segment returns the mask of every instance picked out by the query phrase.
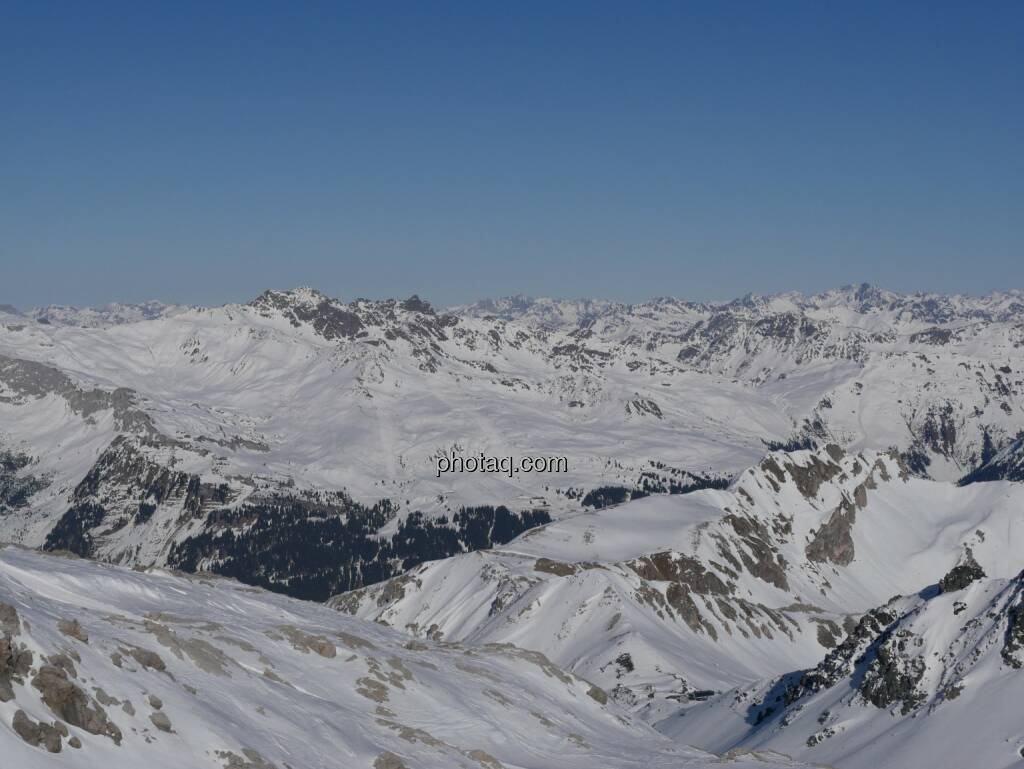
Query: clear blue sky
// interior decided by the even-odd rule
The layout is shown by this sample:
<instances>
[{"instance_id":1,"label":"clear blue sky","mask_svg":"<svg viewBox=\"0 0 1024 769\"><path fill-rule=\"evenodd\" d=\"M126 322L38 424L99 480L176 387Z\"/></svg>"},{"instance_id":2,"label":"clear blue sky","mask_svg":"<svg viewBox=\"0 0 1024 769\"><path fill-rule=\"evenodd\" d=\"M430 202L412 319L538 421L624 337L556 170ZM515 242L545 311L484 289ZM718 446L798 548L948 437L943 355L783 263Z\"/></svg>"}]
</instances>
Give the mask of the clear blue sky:
<instances>
[{"instance_id":1,"label":"clear blue sky","mask_svg":"<svg viewBox=\"0 0 1024 769\"><path fill-rule=\"evenodd\" d=\"M0 4L0 301L27 307L50 302L87 304L148 299L209 303L247 299L265 288L311 284L342 298L421 295L441 304L512 293L635 300L657 295L718 298L788 289L815 290L865 280L898 290L985 291L1024 285L1024 2L583 2L101 2L7 2Z\"/></svg>"}]
</instances>

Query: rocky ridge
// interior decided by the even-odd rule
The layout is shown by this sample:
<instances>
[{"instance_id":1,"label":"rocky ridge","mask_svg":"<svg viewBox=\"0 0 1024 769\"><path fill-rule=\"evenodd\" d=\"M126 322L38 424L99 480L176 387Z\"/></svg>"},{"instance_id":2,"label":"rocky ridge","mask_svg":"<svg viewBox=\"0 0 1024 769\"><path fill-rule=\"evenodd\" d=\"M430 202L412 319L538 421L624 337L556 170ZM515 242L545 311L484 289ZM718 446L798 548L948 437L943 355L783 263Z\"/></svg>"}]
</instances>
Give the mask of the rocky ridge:
<instances>
[{"instance_id":1,"label":"rocky ridge","mask_svg":"<svg viewBox=\"0 0 1024 769\"><path fill-rule=\"evenodd\" d=\"M962 570L913 596L899 596L864 614L842 642L814 667L724 694L693 709L684 718L667 719L658 728L680 739L716 749L760 749L781 751L803 760L846 767L943 765L1014 766L1024 757L1024 739L1015 720L1013 703L1024 693L1021 647L1024 624L1024 572L1008 579L986 579L980 572L965 580Z\"/></svg>"}]
</instances>

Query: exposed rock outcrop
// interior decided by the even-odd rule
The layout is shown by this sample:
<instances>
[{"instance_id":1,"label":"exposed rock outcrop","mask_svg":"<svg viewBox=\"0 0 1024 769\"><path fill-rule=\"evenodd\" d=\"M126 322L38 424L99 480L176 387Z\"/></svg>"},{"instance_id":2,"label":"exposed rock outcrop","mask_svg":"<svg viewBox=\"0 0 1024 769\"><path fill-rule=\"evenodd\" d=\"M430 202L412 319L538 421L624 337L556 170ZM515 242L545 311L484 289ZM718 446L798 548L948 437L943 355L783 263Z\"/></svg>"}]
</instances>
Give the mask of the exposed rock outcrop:
<instances>
[{"instance_id":1,"label":"exposed rock outcrop","mask_svg":"<svg viewBox=\"0 0 1024 769\"><path fill-rule=\"evenodd\" d=\"M960 563L955 566L939 581L938 586L941 593L948 593L964 589L973 583L986 577L985 572L975 559L971 550L967 549Z\"/></svg>"},{"instance_id":2,"label":"exposed rock outcrop","mask_svg":"<svg viewBox=\"0 0 1024 769\"><path fill-rule=\"evenodd\" d=\"M32 686L38 690L43 701L57 717L71 725L79 727L92 734L105 735L119 745L122 738L121 730L108 717L102 706L90 697L78 686L69 680L67 672L63 668L51 665L42 665L31 681Z\"/></svg>"},{"instance_id":3,"label":"exposed rock outcrop","mask_svg":"<svg viewBox=\"0 0 1024 769\"><path fill-rule=\"evenodd\" d=\"M54 726L31 720L23 710L18 709L13 717L12 728L24 741L30 745L43 748L52 753L60 753L62 747L61 732ZM64 737L68 733L65 728Z\"/></svg>"}]
</instances>

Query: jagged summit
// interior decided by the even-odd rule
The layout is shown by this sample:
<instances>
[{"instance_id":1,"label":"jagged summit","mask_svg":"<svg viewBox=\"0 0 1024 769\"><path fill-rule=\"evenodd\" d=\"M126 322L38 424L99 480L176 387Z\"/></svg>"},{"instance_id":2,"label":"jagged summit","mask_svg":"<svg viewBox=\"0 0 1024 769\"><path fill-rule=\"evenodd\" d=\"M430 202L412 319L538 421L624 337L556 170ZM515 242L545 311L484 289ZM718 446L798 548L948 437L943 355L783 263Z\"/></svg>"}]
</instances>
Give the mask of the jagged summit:
<instances>
[{"instance_id":1,"label":"jagged summit","mask_svg":"<svg viewBox=\"0 0 1024 769\"><path fill-rule=\"evenodd\" d=\"M247 304L258 307L267 304L277 304L281 303L294 304L315 305L327 301L335 301L317 289L307 286L302 286L292 289L280 290L268 289L252 300Z\"/></svg>"},{"instance_id":2,"label":"jagged summit","mask_svg":"<svg viewBox=\"0 0 1024 769\"><path fill-rule=\"evenodd\" d=\"M331 297L315 288L307 287L299 287L293 289L283 290L268 289L247 303L247 306L257 308L276 307L280 308L292 307L316 308L325 306L384 310L391 309L428 314L436 314L431 304L415 294L406 299L383 299L375 300L358 298L346 303L341 299Z\"/></svg>"}]
</instances>

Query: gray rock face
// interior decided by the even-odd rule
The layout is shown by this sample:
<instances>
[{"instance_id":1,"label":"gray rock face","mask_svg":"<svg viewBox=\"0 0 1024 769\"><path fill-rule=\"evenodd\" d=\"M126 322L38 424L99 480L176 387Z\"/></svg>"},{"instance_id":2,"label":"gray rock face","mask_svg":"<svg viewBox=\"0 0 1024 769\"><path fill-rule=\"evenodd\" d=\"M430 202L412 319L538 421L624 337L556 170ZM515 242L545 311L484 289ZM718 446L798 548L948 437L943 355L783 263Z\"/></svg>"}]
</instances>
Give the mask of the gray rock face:
<instances>
[{"instance_id":1,"label":"gray rock face","mask_svg":"<svg viewBox=\"0 0 1024 769\"><path fill-rule=\"evenodd\" d=\"M63 619L58 622L58 631L83 643L88 643L89 637L87 632L81 625L78 620L69 620Z\"/></svg>"},{"instance_id":2,"label":"gray rock face","mask_svg":"<svg viewBox=\"0 0 1024 769\"><path fill-rule=\"evenodd\" d=\"M571 564L556 561L546 558L538 558L533 566L535 571L553 574L557 576L568 576L574 574L577 570L575 566ZM385 604L394 599L391 598L384 598L382 592L383 603Z\"/></svg>"},{"instance_id":3,"label":"gray rock face","mask_svg":"<svg viewBox=\"0 0 1024 769\"><path fill-rule=\"evenodd\" d=\"M803 496L809 499L815 498L818 494L822 484L829 482L842 472L842 468L838 463L844 453L840 447L832 443L825 446L826 452L833 461L828 463L817 457L813 457L808 465L803 467L790 465L786 468Z\"/></svg>"},{"instance_id":4,"label":"gray rock face","mask_svg":"<svg viewBox=\"0 0 1024 769\"><path fill-rule=\"evenodd\" d=\"M160 730L166 732L170 732L172 728L171 722L168 716L163 712L158 710L152 713L149 717L154 726Z\"/></svg>"},{"instance_id":5,"label":"gray rock face","mask_svg":"<svg viewBox=\"0 0 1024 769\"><path fill-rule=\"evenodd\" d=\"M20 633L20 623L17 611L14 607L6 603L0 602L0 634L7 636L13 636Z\"/></svg>"},{"instance_id":6,"label":"gray rock face","mask_svg":"<svg viewBox=\"0 0 1024 769\"><path fill-rule=\"evenodd\" d=\"M15 645L9 638L0 638L0 702L7 702L14 698L13 683L22 683L24 675L28 672L31 665L32 653Z\"/></svg>"},{"instance_id":7,"label":"gray rock face","mask_svg":"<svg viewBox=\"0 0 1024 769\"><path fill-rule=\"evenodd\" d=\"M825 523L819 528L811 542L804 549L809 560L817 562L829 562L844 566L848 565L854 560L855 550L852 532L856 517L856 508L851 500L844 500Z\"/></svg>"},{"instance_id":8,"label":"gray rock face","mask_svg":"<svg viewBox=\"0 0 1024 769\"><path fill-rule=\"evenodd\" d=\"M901 712L905 715L920 706L925 696L917 689L926 669L924 661L914 653L914 647L922 645L921 638L906 630L899 630L878 643L874 649L875 657L869 666L858 689L867 701L880 708L887 708L897 703L901 704Z\"/></svg>"},{"instance_id":9,"label":"gray rock face","mask_svg":"<svg viewBox=\"0 0 1024 769\"><path fill-rule=\"evenodd\" d=\"M378 755L375 760L373 769L407 769L406 764L396 755L388 750Z\"/></svg>"},{"instance_id":10,"label":"gray rock face","mask_svg":"<svg viewBox=\"0 0 1024 769\"><path fill-rule=\"evenodd\" d=\"M43 701L57 717L71 725L79 727L92 734L109 736L115 743L120 744L122 736L120 729L108 719L105 710L79 687L68 679L68 674L63 668L50 665L42 665L30 683L39 691Z\"/></svg>"},{"instance_id":11,"label":"gray rock face","mask_svg":"<svg viewBox=\"0 0 1024 769\"><path fill-rule=\"evenodd\" d=\"M338 302L316 292L311 292L311 301L300 301L290 292L267 291L249 304L253 307L265 311L276 308L296 327L307 324L325 339L332 340L354 337L364 325L359 315Z\"/></svg>"},{"instance_id":12,"label":"gray rock face","mask_svg":"<svg viewBox=\"0 0 1024 769\"><path fill-rule=\"evenodd\" d=\"M0 702L8 702L14 698L13 683L23 683L23 678L30 670L33 659L33 653L23 645L15 642L14 638L20 633L21 625L16 608L0 601Z\"/></svg>"},{"instance_id":13,"label":"gray rock face","mask_svg":"<svg viewBox=\"0 0 1024 769\"><path fill-rule=\"evenodd\" d=\"M230 751L218 751L217 756L225 761L224 769L277 769L276 765L270 762L264 760L258 751L248 748L242 748L242 757Z\"/></svg>"},{"instance_id":14,"label":"gray rock face","mask_svg":"<svg viewBox=\"0 0 1024 769\"><path fill-rule=\"evenodd\" d=\"M751 516L741 516L729 514L723 520L730 525L745 547L738 549L738 556L747 570L756 577L783 590L788 590L788 579L786 575L786 562L776 548L777 541L765 522Z\"/></svg>"},{"instance_id":15,"label":"gray rock face","mask_svg":"<svg viewBox=\"0 0 1024 769\"><path fill-rule=\"evenodd\" d=\"M112 391L82 388L59 369L37 362L0 355L0 381L19 398L39 398L49 395L56 395L64 398L72 411L88 420L101 411L112 410L117 429L127 432L144 435L153 440L167 440L156 428L151 417L137 405L137 394L129 388L118 388Z\"/></svg>"},{"instance_id":16,"label":"gray rock face","mask_svg":"<svg viewBox=\"0 0 1024 769\"><path fill-rule=\"evenodd\" d=\"M150 650L138 647L132 647L126 651L133 659L145 668L149 668L160 671L166 670L166 665L163 659L157 653Z\"/></svg>"},{"instance_id":17,"label":"gray rock face","mask_svg":"<svg viewBox=\"0 0 1024 769\"><path fill-rule=\"evenodd\" d=\"M1017 669L1024 667L1024 600L1008 610L1008 619L1004 642L1001 652L1001 656L1004 662L1011 667Z\"/></svg>"},{"instance_id":18,"label":"gray rock face","mask_svg":"<svg viewBox=\"0 0 1024 769\"><path fill-rule=\"evenodd\" d=\"M633 569L641 577L648 580L676 582L699 594L726 596L732 591L716 574L706 569L697 559L686 555L662 552L646 556L631 563Z\"/></svg>"},{"instance_id":19,"label":"gray rock face","mask_svg":"<svg viewBox=\"0 0 1024 769\"><path fill-rule=\"evenodd\" d=\"M788 705L804 697L832 686L853 673L875 640L885 633L888 627L897 620L897 615L883 607L865 614L841 643L828 653L817 667L803 672L801 676L785 689L784 700Z\"/></svg>"},{"instance_id":20,"label":"gray rock face","mask_svg":"<svg viewBox=\"0 0 1024 769\"><path fill-rule=\"evenodd\" d=\"M30 745L45 748L48 752L55 753L61 752L62 744L60 731L54 727L41 722L37 723L31 720L24 711L19 709L13 717L12 728L24 741Z\"/></svg>"},{"instance_id":21,"label":"gray rock face","mask_svg":"<svg viewBox=\"0 0 1024 769\"><path fill-rule=\"evenodd\" d=\"M964 589L973 583L986 577L984 570L975 560L972 553L968 550L963 561L954 567L939 581L939 588L941 593L948 593Z\"/></svg>"}]
</instances>

